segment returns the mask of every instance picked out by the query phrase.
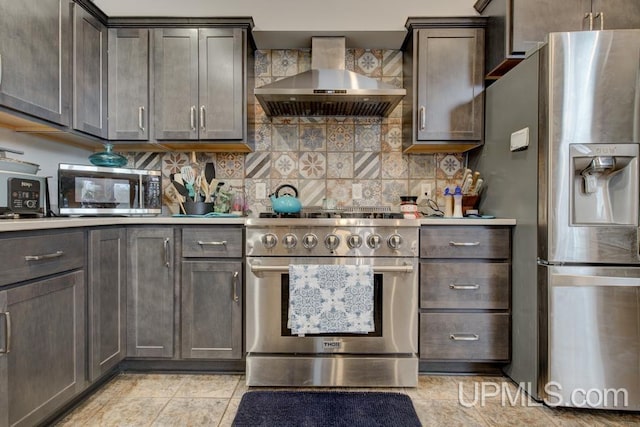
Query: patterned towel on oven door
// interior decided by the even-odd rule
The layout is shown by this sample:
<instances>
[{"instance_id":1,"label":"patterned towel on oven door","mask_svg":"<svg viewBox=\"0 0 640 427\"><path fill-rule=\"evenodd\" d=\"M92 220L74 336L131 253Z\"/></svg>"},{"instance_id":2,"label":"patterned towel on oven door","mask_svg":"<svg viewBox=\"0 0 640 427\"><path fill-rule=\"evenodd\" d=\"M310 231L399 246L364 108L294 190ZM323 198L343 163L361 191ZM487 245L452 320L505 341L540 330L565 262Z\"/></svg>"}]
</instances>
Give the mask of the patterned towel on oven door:
<instances>
[{"instance_id":1,"label":"patterned towel on oven door","mask_svg":"<svg viewBox=\"0 0 640 427\"><path fill-rule=\"evenodd\" d=\"M289 309L288 326L294 335L329 333L366 333L374 331L373 308L373 296L374 292L372 267L367 265L289 265Z\"/></svg>"}]
</instances>

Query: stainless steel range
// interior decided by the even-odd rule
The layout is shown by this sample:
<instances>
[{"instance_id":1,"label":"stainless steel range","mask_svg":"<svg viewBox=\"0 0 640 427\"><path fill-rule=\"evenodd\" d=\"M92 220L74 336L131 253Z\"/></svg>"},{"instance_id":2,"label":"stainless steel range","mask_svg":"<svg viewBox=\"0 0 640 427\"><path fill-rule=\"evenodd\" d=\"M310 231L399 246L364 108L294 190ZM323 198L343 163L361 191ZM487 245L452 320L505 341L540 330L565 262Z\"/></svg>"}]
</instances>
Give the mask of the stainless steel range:
<instances>
[{"instance_id":1,"label":"stainless steel range","mask_svg":"<svg viewBox=\"0 0 640 427\"><path fill-rule=\"evenodd\" d=\"M404 219L358 219L354 218L308 219L273 218L269 219L248 219L247 224L246 342L247 357L246 376L248 386L382 386L395 387L416 386L418 377L417 345L418 341L418 249L419 221ZM289 303L289 265L370 265L373 270L373 305L374 331L367 333L339 333L294 335L288 327Z\"/></svg>"}]
</instances>

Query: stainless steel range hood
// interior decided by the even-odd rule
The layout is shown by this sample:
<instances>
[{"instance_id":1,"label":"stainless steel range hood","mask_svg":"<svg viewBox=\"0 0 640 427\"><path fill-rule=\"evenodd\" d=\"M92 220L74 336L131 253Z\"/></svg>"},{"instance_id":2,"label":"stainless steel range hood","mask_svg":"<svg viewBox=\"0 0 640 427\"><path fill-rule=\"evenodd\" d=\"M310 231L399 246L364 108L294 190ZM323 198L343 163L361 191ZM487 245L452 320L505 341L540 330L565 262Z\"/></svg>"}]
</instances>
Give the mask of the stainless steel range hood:
<instances>
[{"instance_id":1,"label":"stainless steel range hood","mask_svg":"<svg viewBox=\"0 0 640 427\"><path fill-rule=\"evenodd\" d=\"M345 51L346 45L344 37L312 37L312 62L310 70L255 89L254 94L268 116L387 116L393 110L406 94L406 90L345 69Z\"/></svg>"}]
</instances>

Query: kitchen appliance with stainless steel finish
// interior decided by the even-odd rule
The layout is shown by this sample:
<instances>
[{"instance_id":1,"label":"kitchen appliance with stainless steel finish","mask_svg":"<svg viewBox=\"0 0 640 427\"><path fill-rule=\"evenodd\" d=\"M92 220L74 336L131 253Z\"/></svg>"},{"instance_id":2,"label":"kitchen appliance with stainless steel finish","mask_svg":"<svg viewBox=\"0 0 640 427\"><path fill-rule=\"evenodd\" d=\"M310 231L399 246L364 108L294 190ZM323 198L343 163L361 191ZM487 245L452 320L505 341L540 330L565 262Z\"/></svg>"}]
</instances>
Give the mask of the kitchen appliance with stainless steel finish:
<instances>
[{"instance_id":1,"label":"kitchen appliance with stainless steel finish","mask_svg":"<svg viewBox=\"0 0 640 427\"><path fill-rule=\"evenodd\" d=\"M399 103L406 94L406 90L345 69L346 42L344 37L312 37L312 48L311 69L307 71L254 89L254 94L268 116L325 116L329 115L350 116L388 116Z\"/></svg>"},{"instance_id":2,"label":"kitchen appliance with stainless steel finish","mask_svg":"<svg viewBox=\"0 0 640 427\"><path fill-rule=\"evenodd\" d=\"M247 267L246 292L246 383L251 386L383 386L395 387L416 386L418 377L417 345L418 341L418 242L419 220L337 218L333 219L281 218L247 219L246 244ZM374 275L374 331L367 334L340 333L297 336L287 327L289 304L289 265L322 265L371 265Z\"/></svg>"},{"instance_id":3,"label":"kitchen appliance with stainless steel finish","mask_svg":"<svg viewBox=\"0 0 640 427\"><path fill-rule=\"evenodd\" d=\"M60 164L58 170L58 198L59 214L64 215L119 215L123 216L152 215L161 214L162 202L161 170L147 170L64 164Z\"/></svg>"},{"instance_id":4,"label":"kitchen appliance with stainless steel finish","mask_svg":"<svg viewBox=\"0 0 640 427\"><path fill-rule=\"evenodd\" d=\"M550 405L628 410L640 410L640 250L638 162L640 135L640 30L616 30L549 34L549 41L486 90L486 133L484 146L475 166L487 172L485 194L480 207L486 213L517 219L513 235L512 300L512 362L504 371L536 398ZM520 151L510 151L510 143L527 134L528 129L528 146L519 142Z\"/></svg>"}]
</instances>

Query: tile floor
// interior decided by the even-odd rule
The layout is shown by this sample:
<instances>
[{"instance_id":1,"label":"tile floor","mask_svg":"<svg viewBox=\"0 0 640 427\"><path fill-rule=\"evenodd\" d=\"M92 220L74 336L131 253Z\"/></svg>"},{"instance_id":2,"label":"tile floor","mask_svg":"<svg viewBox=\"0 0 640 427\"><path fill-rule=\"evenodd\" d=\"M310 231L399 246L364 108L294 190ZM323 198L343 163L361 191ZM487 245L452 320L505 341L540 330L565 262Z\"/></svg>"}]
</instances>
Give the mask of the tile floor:
<instances>
[{"instance_id":1,"label":"tile floor","mask_svg":"<svg viewBox=\"0 0 640 427\"><path fill-rule=\"evenodd\" d=\"M243 393L249 390L242 375L166 374L122 374L117 376L89 397L57 424L57 426L230 426ZM403 389L383 389L405 393L412 398L415 408L424 426L579 426L625 426L640 425L640 413L625 413L602 411L555 409L537 406L523 395L517 395L515 385L504 378L475 376L423 376L419 378L419 387ZM502 395L509 396L514 404L502 404L500 397L487 398L483 404L479 398L473 406L476 386L480 391L484 385L487 392L499 389L510 390ZM380 391L380 389L346 389L350 391Z\"/></svg>"}]
</instances>

